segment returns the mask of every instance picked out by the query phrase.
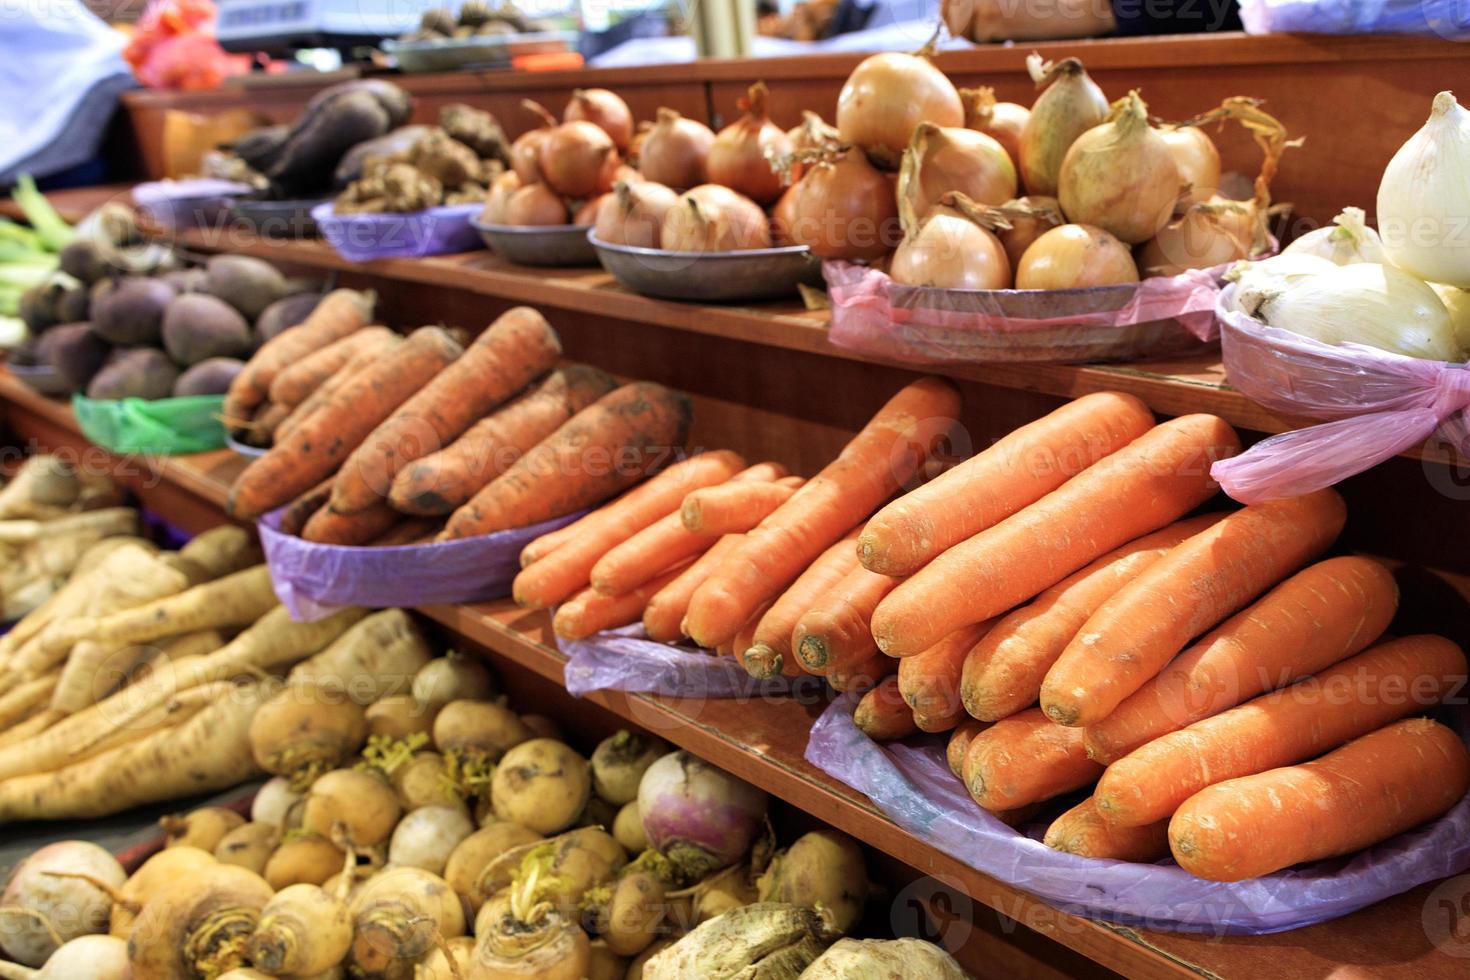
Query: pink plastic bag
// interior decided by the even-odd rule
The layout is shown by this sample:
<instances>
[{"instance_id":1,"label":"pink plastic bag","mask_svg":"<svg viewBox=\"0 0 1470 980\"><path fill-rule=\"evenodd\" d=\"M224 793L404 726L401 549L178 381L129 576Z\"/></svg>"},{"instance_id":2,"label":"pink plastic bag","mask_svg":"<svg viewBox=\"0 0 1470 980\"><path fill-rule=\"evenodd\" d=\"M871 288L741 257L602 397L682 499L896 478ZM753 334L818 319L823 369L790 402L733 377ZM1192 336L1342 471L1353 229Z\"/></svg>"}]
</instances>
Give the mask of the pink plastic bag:
<instances>
[{"instance_id":1,"label":"pink plastic bag","mask_svg":"<svg viewBox=\"0 0 1470 980\"><path fill-rule=\"evenodd\" d=\"M1300 495L1330 486L1424 442L1436 432L1465 455L1470 455L1470 430L1463 410L1470 406L1470 372L1465 365L1408 357L1357 344L1331 345L1263 324L1229 308L1235 285L1222 292L1218 311L1223 358L1228 380L1236 389L1268 409L1282 414L1332 420L1321 425L1269 437L1241 455L1212 464L1211 474L1232 498L1247 504L1269 499Z\"/></svg>"},{"instance_id":2,"label":"pink plastic bag","mask_svg":"<svg viewBox=\"0 0 1470 980\"><path fill-rule=\"evenodd\" d=\"M956 290L898 285L879 270L842 262L827 262L823 268L832 302L831 340L836 345L871 355L918 364L965 362L1038 362L1073 363L1183 354L1198 350L1217 336L1213 315L1219 283L1214 271L1189 271L1174 277L1155 277L1133 284L1070 290Z\"/></svg>"}]
</instances>

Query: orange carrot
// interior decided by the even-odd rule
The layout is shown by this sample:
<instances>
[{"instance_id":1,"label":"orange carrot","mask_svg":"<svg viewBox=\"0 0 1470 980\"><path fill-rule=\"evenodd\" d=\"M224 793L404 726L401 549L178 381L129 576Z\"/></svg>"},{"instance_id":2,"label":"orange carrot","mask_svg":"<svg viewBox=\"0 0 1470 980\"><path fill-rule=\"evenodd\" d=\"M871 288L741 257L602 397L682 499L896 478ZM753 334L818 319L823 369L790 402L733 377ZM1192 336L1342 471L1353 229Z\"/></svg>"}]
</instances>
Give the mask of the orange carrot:
<instances>
[{"instance_id":1,"label":"orange carrot","mask_svg":"<svg viewBox=\"0 0 1470 980\"><path fill-rule=\"evenodd\" d=\"M1225 516L1222 512L1181 520L1114 550L1041 593L1032 602L1004 616L968 655L961 682L961 696L967 712L978 719L995 721L1037 703L1045 675L1080 628L1103 603L1175 546Z\"/></svg>"},{"instance_id":2,"label":"orange carrot","mask_svg":"<svg viewBox=\"0 0 1470 980\"><path fill-rule=\"evenodd\" d=\"M1352 853L1439 817L1459 802L1470 788L1470 753L1453 730L1427 719L1407 719L1368 734L1314 761L1223 782L1207 788L1184 803L1169 823L1169 840L1175 859L1187 872L1209 880L1232 881L1258 877L1296 864Z\"/></svg>"},{"instance_id":3,"label":"orange carrot","mask_svg":"<svg viewBox=\"0 0 1470 980\"><path fill-rule=\"evenodd\" d=\"M353 452L343 466L334 485L331 506L345 514L375 506L386 498L396 473L413 460L439 450L458 438L470 425L552 367L561 355L561 341L542 314L528 307L516 307L501 315L452 363L395 410Z\"/></svg>"},{"instance_id":4,"label":"orange carrot","mask_svg":"<svg viewBox=\"0 0 1470 980\"><path fill-rule=\"evenodd\" d=\"M411 518L400 520L387 531L372 540L370 544L374 547L387 547L425 543L431 540L442 526L442 521L431 518Z\"/></svg>"},{"instance_id":5,"label":"orange carrot","mask_svg":"<svg viewBox=\"0 0 1470 980\"><path fill-rule=\"evenodd\" d=\"M873 611L881 600L898 584L897 580L859 566L854 568L833 588L818 600L798 621L793 638L798 660L808 672L821 675L844 668L867 658L877 651L869 626Z\"/></svg>"},{"instance_id":6,"label":"orange carrot","mask_svg":"<svg viewBox=\"0 0 1470 980\"><path fill-rule=\"evenodd\" d=\"M355 378L387 357L392 351L407 341L403 336L395 334L382 342L381 349L369 349L354 356L347 364L321 383L303 402L291 409L288 415L272 429L275 441L279 442L306 419L324 406L333 404L342 390Z\"/></svg>"},{"instance_id":7,"label":"orange carrot","mask_svg":"<svg viewBox=\"0 0 1470 980\"><path fill-rule=\"evenodd\" d=\"M322 544L358 546L365 545L389 531L399 520L400 515L385 503L351 514L338 513L329 503L316 511L307 522L300 536L305 540Z\"/></svg>"},{"instance_id":8,"label":"orange carrot","mask_svg":"<svg viewBox=\"0 0 1470 980\"><path fill-rule=\"evenodd\" d=\"M614 595L629 591L673 565L703 553L713 545L718 537L688 532L677 511L666 515L611 548L596 561L588 575L592 586L599 593Z\"/></svg>"},{"instance_id":9,"label":"orange carrot","mask_svg":"<svg viewBox=\"0 0 1470 980\"><path fill-rule=\"evenodd\" d=\"M734 656L750 646L759 623L771 606L771 603L765 603L739 631L730 646L728 655Z\"/></svg>"},{"instance_id":10,"label":"orange carrot","mask_svg":"<svg viewBox=\"0 0 1470 980\"><path fill-rule=\"evenodd\" d=\"M1229 425L1213 415L1189 415L1165 422L1082 472L1040 500L941 554L894 590L877 609L871 626L880 648L893 657L920 652L963 625L992 618L1024 602L1114 548L1178 519L1213 495L1217 487L1208 476L1211 461L1239 452L1239 440Z\"/></svg>"},{"instance_id":11,"label":"orange carrot","mask_svg":"<svg viewBox=\"0 0 1470 980\"><path fill-rule=\"evenodd\" d=\"M604 371L585 365L574 365L552 372L544 381L472 425L448 447L416 459L396 474L388 497L395 508L405 513L427 515L449 515L567 420L617 387L616 381Z\"/></svg>"},{"instance_id":12,"label":"orange carrot","mask_svg":"<svg viewBox=\"0 0 1470 980\"><path fill-rule=\"evenodd\" d=\"M912 711L899 692L898 679L890 675L862 696L855 709L853 719L855 726L872 740L879 741L890 741L908 737L918 731Z\"/></svg>"},{"instance_id":13,"label":"orange carrot","mask_svg":"<svg viewBox=\"0 0 1470 980\"><path fill-rule=\"evenodd\" d=\"M241 473L230 490L227 507L231 515L244 519L256 517L294 498L331 474L376 426L458 356L462 348L440 327L425 327L415 331L406 341L351 378L336 394L332 402L317 409Z\"/></svg>"},{"instance_id":14,"label":"orange carrot","mask_svg":"<svg viewBox=\"0 0 1470 980\"><path fill-rule=\"evenodd\" d=\"M744 533L754 528L767 516L797 492L797 488L777 482L733 481L710 487L693 492L686 497L680 509L681 524L689 531L698 534Z\"/></svg>"},{"instance_id":15,"label":"orange carrot","mask_svg":"<svg viewBox=\"0 0 1470 980\"><path fill-rule=\"evenodd\" d=\"M959 694L962 671L969 652L986 634L994 624L988 621L959 629L922 654L900 660L898 667L898 685L904 699L912 709L916 724L924 732L943 732L953 728L967 716Z\"/></svg>"},{"instance_id":16,"label":"orange carrot","mask_svg":"<svg viewBox=\"0 0 1470 980\"><path fill-rule=\"evenodd\" d=\"M375 302L374 293L339 289L328 293L302 322L283 331L265 343L232 382L224 400L223 413L226 418L247 418L258 404L264 401L277 374L313 352L347 336L369 322Z\"/></svg>"},{"instance_id":17,"label":"orange carrot","mask_svg":"<svg viewBox=\"0 0 1470 980\"><path fill-rule=\"evenodd\" d=\"M613 629L638 622L642 616L650 598L676 578L685 568L681 565L629 592L616 596L606 596L588 589L582 591L558 608L553 619L553 628L558 636L568 639L581 639L603 630Z\"/></svg>"},{"instance_id":18,"label":"orange carrot","mask_svg":"<svg viewBox=\"0 0 1470 980\"><path fill-rule=\"evenodd\" d=\"M897 393L827 467L747 535L740 548L695 593L688 616L691 637L703 646L714 646L732 636L760 603L781 593L813 560L902 486L943 441L960 407L959 393L951 383L937 378L923 378Z\"/></svg>"},{"instance_id":19,"label":"orange carrot","mask_svg":"<svg viewBox=\"0 0 1470 980\"><path fill-rule=\"evenodd\" d=\"M697 587L738 543L739 535L728 535L719 539L702 555L689 565L672 581L650 599L642 617L645 629L650 638L659 642L674 642L682 637L681 625L691 596Z\"/></svg>"},{"instance_id":20,"label":"orange carrot","mask_svg":"<svg viewBox=\"0 0 1470 980\"><path fill-rule=\"evenodd\" d=\"M990 723L971 718L964 718L954 729L947 744L946 761L952 773L958 778L963 779L964 761L970 743L976 735L990 727Z\"/></svg>"},{"instance_id":21,"label":"orange carrot","mask_svg":"<svg viewBox=\"0 0 1470 980\"><path fill-rule=\"evenodd\" d=\"M1346 519L1346 507L1338 493L1326 488L1307 495L1264 502L1236 511L1177 546L1108 600L1086 622L1049 671L1043 683L1040 702L1048 717L1062 725L1083 726L1098 723L1158 672L1192 639L1214 626L1326 549L1338 535Z\"/></svg>"},{"instance_id":22,"label":"orange carrot","mask_svg":"<svg viewBox=\"0 0 1470 980\"><path fill-rule=\"evenodd\" d=\"M895 576L911 575L943 552L1044 497L1084 469L1147 432L1155 423L1151 412L1137 397L1117 392L1100 392L1082 396L1036 421L1016 429L985 450L884 507L868 523L859 542L860 561L871 570Z\"/></svg>"},{"instance_id":23,"label":"orange carrot","mask_svg":"<svg viewBox=\"0 0 1470 980\"><path fill-rule=\"evenodd\" d=\"M995 723L972 738L965 756L964 780L971 797L987 810L1010 810L1045 800L1094 783L1102 772L1102 767L1086 757L1080 730L1055 725L1037 708L1032 708Z\"/></svg>"},{"instance_id":24,"label":"orange carrot","mask_svg":"<svg viewBox=\"0 0 1470 980\"><path fill-rule=\"evenodd\" d=\"M331 479L323 481L288 504L281 512L278 530L285 534L299 536L312 516L324 506L330 494Z\"/></svg>"},{"instance_id":25,"label":"orange carrot","mask_svg":"<svg viewBox=\"0 0 1470 980\"><path fill-rule=\"evenodd\" d=\"M834 689L840 692L864 692L897 672L897 662L875 650L873 654L858 662L829 671L825 676L827 683Z\"/></svg>"},{"instance_id":26,"label":"orange carrot","mask_svg":"<svg viewBox=\"0 0 1470 980\"><path fill-rule=\"evenodd\" d=\"M1162 672L1121 703L1109 716L1085 729L1088 754L1103 764L1111 763L1160 736L1323 669L1366 648L1384 632L1398 607L1398 587L1384 565L1366 558L1347 556L1327 560L1301 571L1180 654Z\"/></svg>"},{"instance_id":27,"label":"orange carrot","mask_svg":"<svg viewBox=\"0 0 1470 980\"><path fill-rule=\"evenodd\" d=\"M1169 854L1168 821L1164 820L1138 827L1120 827L1104 819L1097 809L1094 800L1090 797L1056 818L1049 826L1044 837L1044 845L1059 851L1092 858L1151 863Z\"/></svg>"},{"instance_id":28,"label":"orange carrot","mask_svg":"<svg viewBox=\"0 0 1470 980\"><path fill-rule=\"evenodd\" d=\"M1388 642L1341 662L1312 677L1155 739L1109 766L1095 793L1099 808L1108 819L1121 825L1134 826L1167 818L1189 797L1212 784L1309 759L1377 728L1437 703L1465 683L1465 655L1453 641L1435 635L1419 635Z\"/></svg>"},{"instance_id":29,"label":"orange carrot","mask_svg":"<svg viewBox=\"0 0 1470 980\"><path fill-rule=\"evenodd\" d=\"M387 327L372 326L362 328L309 354L279 371L269 388L269 401L292 408L300 404L325 381L358 355L366 351L383 351L399 336Z\"/></svg>"},{"instance_id":30,"label":"orange carrot","mask_svg":"<svg viewBox=\"0 0 1470 980\"><path fill-rule=\"evenodd\" d=\"M791 477L787 468L782 464L771 461L765 461L752 465L733 476L730 481L737 482L755 482L759 483L788 481L801 478Z\"/></svg>"},{"instance_id":31,"label":"orange carrot","mask_svg":"<svg viewBox=\"0 0 1470 980\"><path fill-rule=\"evenodd\" d=\"M639 482L681 448L688 434L690 403L687 397L655 383L639 382L620 387L578 413L482 489L451 516L442 537L448 539L473 536L532 524L600 503Z\"/></svg>"},{"instance_id":32,"label":"orange carrot","mask_svg":"<svg viewBox=\"0 0 1470 980\"><path fill-rule=\"evenodd\" d=\"M751 645L738 653L743 665L752 676L763 679L781 674L795 676L803 672L794 654L793 635L797 623L807 610L858 565L855 544L858 531L854 530L822 553L777 600L763 617L752 637Z\"/></svg>"},{"instance_id":33,"label":"orange carrot","mask_svg":"<svg viewBox=\"0 0 1470 980\"><path fill-rule=\"evenodd\" d=\"M522 570L513 581L513 595L518 603L535 608L547 608L560 602L588 584L591 570L600 558L616 545L674 511L688 490L723 481L745 465L739 454L724 450L703 453L673 465L612 505L607 509L617 511L617 517L565 544L543 559Z\"/></svg>"}]
</instances>

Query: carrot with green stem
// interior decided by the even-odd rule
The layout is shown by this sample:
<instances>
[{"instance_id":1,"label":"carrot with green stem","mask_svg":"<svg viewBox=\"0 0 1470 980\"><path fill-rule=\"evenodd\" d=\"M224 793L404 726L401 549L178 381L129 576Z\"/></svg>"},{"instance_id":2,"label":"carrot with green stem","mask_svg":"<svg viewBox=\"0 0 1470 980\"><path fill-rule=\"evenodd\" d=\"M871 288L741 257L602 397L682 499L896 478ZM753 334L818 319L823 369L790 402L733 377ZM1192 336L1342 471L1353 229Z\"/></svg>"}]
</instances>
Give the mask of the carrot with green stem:
<instances>
[{"instance_id":1,"label":"carrot with green stem","mask_svg":"<svg viewBox=\"0 0 1470 980\"><path fill-rule=\"evenodd\" d=\"M1296 574L1173 659L1164 670L1121 703L1110 715L1084 730L1088 753L1106 765L1163 735L1234 706L1261 693L1301 679L1362 651L1386 630L1398 607L1398 589L1390 572L1379 562L1356 556L1344 556L1323 561Z\"/></svg>"},{"instance_id":2,"label":"carrot with green stem","mask_svg":"<svg viewBox=\"0 0 1470 980\"><path fill-rule=\"evenodd\" d=\"M854 725L873 741L893 741L913 735L919 730L913 712L900 692L898 678L890 675L865 693L856 706L853 717Z\"/></svg>"},{"instance_id":3,"label":"carrot with green stem","mask_svg":"<svg viewBox=\"0 0 1470 980\"><path fill-rule=\"evenodd\" d=\"M331 402L316 409L239 475L229 493L226 510L237 518L254 518L298 496L337 470L374 429L460 355L463 348L440 327L422 327L395 348L351 377L335 394Z\"/></svg>"},{"instance_id":4,"label":"carrot with green stem","mask_svg":"<svg viewBox=\"0 0 1470 980\"><path fill-rule=\"evenodd\" d=\"M832 462L746 536L739 550L699 588L691 602L688 621L692 639L709 648L730 639L761 603L780 594L821 553L904 485L944 443L961 408L959 393L950 382L929 376L910 384L888 401Z\"/></svg>"},{"instance_id":5,"label":"carrot with green stem","mask_svg":"<svg viewBox=\"0 0 1470 980\"><path fill-rule=\"evenodd\" d=\"M615 595L630 591L669 568L703 553L713 545L718 537L688 532L677 511L666 515L611 548L598 559L589 572L589 579L593 589L605 595Z\"/></svg>"},{"instance_id":6,"label":"carrot with green stem","mask_svg":"<svg viewBox=\"0 0 1470 980\"><path fill-rule=\"evenodd\" d=\"M922 731L931 733L949 731L967 716L960 694L961 679L965 663L971 651L995 624L990 621L961 628L923 653L900 660L898 664L897 683L901 694L912 710L915 722Z\"/></svg>"},{"instance_id":7,"label":"carrot with green stem","mask_svg":"<svg viewBox=\"0 0 1470 980\"><path fill-rule=\"evenodd\" d=\"M1336 491L1325 489L1309 494L1251 505L1233 513L1175 547L1107 601L1087 621L1054 664L1043 682L1040 699L1047 716L1061 725L1082 726L1098 723L1157 673L1193 639L1252 601L1266 590L1322 553L1339 534L1346 520L1346 506Z\"/></svg>"},{"instance_id":8,"label":"carrot with green stem","mask_svg":"<svg viewBox=\"0 0 1470 980\"><path fill-rule=\"evenodd\" d=\"M996 722L972 738L966 752L963 778L970 795L980 806L993 811L1010 810L1046 800L1091 784L1102 774L1102 767L1087 757L1080 730L1055 725L1037 708L1031 708Z\"/></svg>"},{"instance_id":9,"label":"carrot with green stem","mask_svg":"<svg viewBox=\"0 0 1470 980\"><path fill-rule=\"evenodd\" d=\"M678 576L685 566L680 565L624 594L609 596L586 589L574 596L558 608L553 619L553 628L558 636L567 639L581 639L600 631L629 625L640 621L650 599Z\"/></svg>"},{"instance_id":10,"label":"carrot with green stem","mask_svg":"<svg viewBox=\"0 0 1470 980\"><path fill-rule=\"evenodd\" d=\"M679 513L682 524L691 533L706 534L744 533L752 529L795 494L800 484L794 486L784 480L767 482L750 481L732 482L692 492L685 498Z\"/></svg>"},{"instance_id":11,"label":"carrot with green stem","mask_svg":"<svg viewBox=\"0 0 1470 980\"><path fill-rule=\"evenodd\" d=\"M943 553L900 584L877 608L871 625L880 648L893 657L921 652L955 629L1005 613L1116 547L1175 521L1211 497L1218 487L1208 476L1211 462L1239 452L1239 440L1227 422L1210 415L1188 415L1165 422L1083 471L1036 502Z\"/></svg>"},{"instance_id":12,"label":"carrot with green stem","mask_svg":"<svg viewBox=\"0 0 1470 980\"><path fill-rule=\"evenodd\" d=\"M1260 877L1297 864L1352 853L1433 820L1451 809L1470 789L1470 754L1457 733L1429 719L1407 719L1374 731L1313 761L1221 782L1198 793L1181 805L1169 822L1169 840L1175 860L1189 873L1208 880L1231 881Z\"/></svg>"},{"instance_id":13,"label":"carrot with green stem","mask_svg":"<svg viewBox=\"0 0 1470 980\"><path fill-rule=\"evenodd\" d=\"M295 363L285 366L276 376L270 385L268 398L271 403L291 409L301 404L327 380L361 353L383 353L399 337L395 332L385 326L372 326L360 329L307 355Z\"/></svg>"},{"instance_id":14,"label":"carrot with green stem","mask_svg":"<svg viewBox=\"0 0 1470 980\"><path fill-rule=\"evenodd\" d=\"M1133 826L1167 818L1188 798L1213 783L1304 761L1412 713L1421 712L1464 686L1466 674L1465 655L1455 643L1437 635L1417 635L1389 642L1359 654L1292 685L1155 739L1109 766L1095 793L1100 812L1116 824Z\"/></svg>"},{"instance_id":15,"label":"carrot with green stem","mask_svg":"<svg viewBox=\"0 0 1470 980\"><path fill-rule=\"evenodd\" d=\"M824 596L858 566L855 544L858 531L854 529L818 556L781 595L762 618L752 636L750 647L736 653L748 673L761 680L779 675L798 676L803 672L796 655L793 637L800 619Z\"/></svg>"},{"instance_id":16,"label":"carrot with green stem","mask_svg":"<svg viewBox=\"0 0 1470 980\"><path fill-rule=\"evenodd\" d=\"M681 625L687 611L689 599L697 587L738 543L740 535L726 535L718 540L705 552L682 570L677 576L651 597L644 610L642 620L648 636L655 641L668 643L677 641L683 636Z\"/></svg>"},{"instance_id":17,"label":"carrot with green stem","mask_svg":"<svg viewBox=\"0 0 1470 980\"><path fill-rule=\"evenodd\" d=\"M1034 600L1002 617L988 634L969 653L963 670L960 692L967 713L979 719L995 721L1037 703L1044 678L1081 627L1100 606L1179 543L1210 526L1224 516L1223 512L1184 519L1115 549L1039 594Z\"/></svg>"},{"instance_id":18,"label":"carrot with green stem","mask_svg":"<svg viewBox=\"0 0 1470 980\"><path fill-rule=\"evenodd\" d=\"M572 365L552 372L546 379L470 426L447 447L415 459L396 473L387 497L395 508L406 514L433 516L450 514L576 414L616 388L618 383L604 371L587 365Z\"/></svg>"},{"instance_id":19,"label":"carrot with green stem","mask_svg":"<svg viewBox=\"0 0 1470 980\"><path fill-rule=\"evenodd\" d=\"M802 667L811 673L822 675L868 658L878 650L869 626L874 610L882 599L898 585L897 580L859 566L854 568L834 587L817 601L798 621L793 638L797 657Z\"/></svg>"},{"instance_id":20,"label":"carrot with green stem","mask_svg":"<svg viewBox=\"0 0 1470 980\"><path fill-rule=\"evenodd\" d=\"M1136 397L1118 392L1099 392L1082 396L1038 420L1018 428L983 451L884 507L869 521L859 542L860 559L871 570L896 576L911 575L951 547L996 524L1053 491L1097 461L1115 452L1145 433L1155 424L1151 411Z\"/></svg>"},{"instance_id":21,"label":"carrot with green stem","mask_svg":"<svg viewBox=\"0 0 1470 980\"><path fill-rule=\"evenodd\" d=\"M1055 850L1089 858L1151 863L1169 854L1168 821L1164 820L1137 827L1122 827L1108 821L1099 813L1094 799L1090 797L1059 816L1048 827L1042 843Z\"/></svg>"},{"instance_id":22,"label":"carrot with green stem","mask_svg":"<svg viewBox=\"0 0 1470 980\"><path fill-rule=\"evenodd\" d=\"M614 547L677 510L679 503L691 489L722 482L745 466L744 461L737 453L721 450L699 454L669 467L607 508L613 516L519 573L512 584L512 593L517 603L535 608L546 608L559 603L589 583L591 573L598 561Z\"/></svg>"}]
</instances>

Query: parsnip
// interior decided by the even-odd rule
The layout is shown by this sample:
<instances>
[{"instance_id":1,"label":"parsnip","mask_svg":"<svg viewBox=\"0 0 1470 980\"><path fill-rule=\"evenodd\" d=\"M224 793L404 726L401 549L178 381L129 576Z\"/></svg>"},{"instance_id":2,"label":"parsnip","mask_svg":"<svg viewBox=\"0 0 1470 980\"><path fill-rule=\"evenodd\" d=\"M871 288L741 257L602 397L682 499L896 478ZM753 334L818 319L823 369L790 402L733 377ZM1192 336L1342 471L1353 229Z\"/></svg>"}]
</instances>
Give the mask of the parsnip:
<instances>
[{"instance_id":1,"label":"parsnip","mask_svg":"<svg viewBox=\"0 0 1470 980\"><path fill-rule=\"evenodd\" d=\"M152 645L134 648L142 652L126 684L135 684L166 665L186 658L206 655L222 648L226 642L220 631L211 629L185 634L160 641L158 645Z\"/></svg>"},{"instance_id":2,"label":"parsnip","mask_svg":"<svg viewBox=\"0 0 1470 980\"><path fill-rule=\"evenodd\" d=\"M99 731L91 742L75 744L70 751L66 764L71 765L145 738L157 732L178 727L220 698L228 696L234 685L228 681L217 681L189 689L135 717L126 725L111 731Z\"/></svg>"},{"instance_id":3,"label":"parsnip","mask_svg":"<svg viewBox=\"0 0 1470 980\"><path fill-rule=\"evenodd\" d=\"M178 553L180 557L198 566L207 572L210 579L215 579L244 570L260 563L263 559L254 532L234 525L222 525L199 534L184 545Z\"/></svg>"},{"instance_id":4,"label":"parsnip","mask_svg":"<svg viewBox=\"0 0 1470 980\"><path fill-rule=\"evenodd\" d=\"M50 520L22 519L0 520L0 545L31 545L45 539L94 533L100 538L136 534L138 529L138 513L134 508L114 507L60 517Z\"/></svg>"},{"instance_id":5,"label":"parsnip","mask_svg":"<svg viewBox=\"0 0 1470 980\"><path fill-rule=\"evenodd\" d=\"M23 646L33 640L53 621L75 615L84 604L92 586L87 579L104 559L117 549L134 545L156 552L152 543L138 537L122 536L102 539L83 553L66 584L47 602L17 623L10 632L0 638L0 664L14 662L13 658Z\"/></svg>"},{"instance_id":6,"label":"parsnip","mask_svg":"<svg viewBox=\"0 0 1470 980\"><path fill-rule=\"evenodd\" d=\"M386 697L408 691L415 675L433 656L432 649L412 619L404 610L395 608L380 611L364 618L322 651L293 668L289 676L290 682L315 682L341 690L359 704L365 706Z\"/></svg>"},{"instance_id":7,"label":"parsnip","mask_svg":"<svg viewBox=\"0 0 1470 980\"><path fill-rule=\"evenodd\" d=\"M60 676L60 672L55 672L20 684L0 697L0 729L4 729L29 716L35 708L46 703L57 685Z\"/></svg>"},{"instance_id":8,"label":"parsnip","mask_svg":"<svg viewBox=\"0 0 1470 980\"><path fill-rule=\"evenodd\" d=\"M43 578L35 580L11 592L7 592L3 598L3 616L5 622L14 622L28 615L46 603L64 583L52 578Z\"/></svg>"},{"instance_id":9,"label":"parsnip","mask_svg":"<svg viewBox=\"0 0 1470 980\"><path fill-rule=\"evenodd\" d=\"M75 469L70 463L50 454L31 456L20 467L11 481L0 490L0 519L25 518L48 515L58 509L65 509L76 501L82 489L82 483Z\"/></svg>"},{"instance_id":10,"label":"parsnip","mask_svg":"<svg viewBox=\"0 0 1470 980\"><path fill-rule=\"evenodd\" d=\"M0 733L0 748L23 742L38 735L65 716L46 707Z\"/></svg>"}]
</instances>

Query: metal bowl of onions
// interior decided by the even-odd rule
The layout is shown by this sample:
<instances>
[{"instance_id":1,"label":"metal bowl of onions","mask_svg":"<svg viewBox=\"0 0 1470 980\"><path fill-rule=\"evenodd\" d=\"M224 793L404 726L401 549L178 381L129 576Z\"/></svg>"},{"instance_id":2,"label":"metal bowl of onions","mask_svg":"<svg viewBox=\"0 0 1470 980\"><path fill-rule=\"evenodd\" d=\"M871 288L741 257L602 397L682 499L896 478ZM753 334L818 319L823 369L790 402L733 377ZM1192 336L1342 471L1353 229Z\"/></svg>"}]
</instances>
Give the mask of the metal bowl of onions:
<instances>
[{"instance_id":1,"label":"metal bowl of onions","mask_svg":"<svg viewBox=\"0 0 1470 980\"><path fill-rule=\"evenodd\" d=\"M796 296L800 285L821 285L821 265L805 245L715 252L677 251L609 244L589 234L588 239L603 267L627 289L643 295L678 300L721 303L779 299Z\"/></svg>"},{"instance_id":2,"label":"metal bowl of onions","mask_svg":"<svg viewBox=\"0 0 1470 980\"><path fill-rule=\"evenodd\" d=\"M471 222L489 249L508 261L518 264L532 266L597 266L598 257L588 238L591 226L583 225L524 226L485 223L477 218Z\"/></svg>"}]
</instances>

